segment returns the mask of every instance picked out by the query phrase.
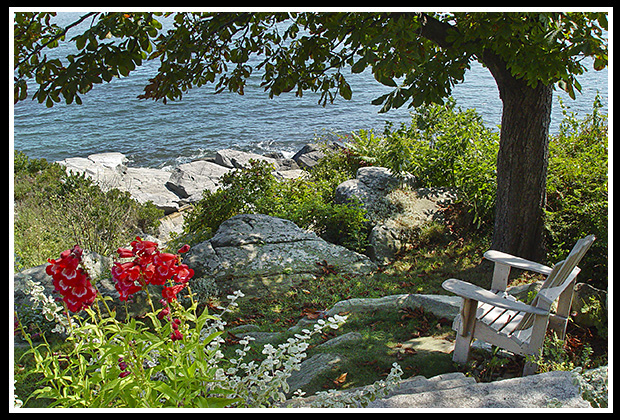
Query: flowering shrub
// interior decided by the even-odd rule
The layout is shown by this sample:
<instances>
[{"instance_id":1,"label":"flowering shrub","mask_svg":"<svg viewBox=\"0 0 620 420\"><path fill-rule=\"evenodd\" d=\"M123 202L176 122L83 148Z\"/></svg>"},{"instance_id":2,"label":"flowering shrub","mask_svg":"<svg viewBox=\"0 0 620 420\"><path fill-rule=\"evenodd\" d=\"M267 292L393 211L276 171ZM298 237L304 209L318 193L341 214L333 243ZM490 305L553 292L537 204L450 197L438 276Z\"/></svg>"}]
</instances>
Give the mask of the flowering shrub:
<instances>
[{"instance_id":1,"label":"flowering shrub","mask_svg":"<svg viewBox=\"0 0 620 420\"><path fill-rule=\"evenodd\" d=\"M150 241L145 241L138 237L131 244L132 250L119 248L117 252L120 258L133 258L132 261L121 263L116 261L111 273L116 282L115 286L120 295L120 300L125 301L133 294L149 285L165 285L170 278L175 285L163 288L162 296L169 302L175 299L177 294L184 288L189 280L194 275L194 271L185 264L180 264L178 255L160 252L157 248L157 243ZM189 248L188 244L178 250L179 254L187 252Z\"/></svg>"},{"instance_id":2,"label":"flowering shrub","mask_svg":"<svg viewBox=\"0 0 620 420\"><path fill-rule=\"evenodd\" d=\"M34 373L42 376L41 385L29 398L50 398L54 407L265 407L283 404L289 391L287 379L294 370L299 370L311 337L326 328L337 328L346 319L337 316L317 322L312 330L305 330L276 347L270 344L265 345L262 352L266 357L264 361L246 360L251 339L240 340L243 349L237 349L238 358L226 360L221 349L225 324L221 316L237 305L236 300L244 295L240 291L228 296L230 303L217 314L209 314L207 310L199 311L188 283L194 272L181 262L181 255L190 249L185 245L175 254L160 252L156 243L135 238L130 249L119 248L117 252L120 260L114 263L112 274L121 300L125 301L136 292L146 293L151 310L142 321L128 316L124 322L118 321L116 312L107 304L113 298L101 296L81 262L82 250L76 246L62 253L57 260L50 260L46 272L52 276L56 291L61 294L66 317L71 321L62 325L67 333L67 350L55 353L43 335L43 343L36 346L19 322L18 327L28 344L35 363ZM157 310L151 299L148 285L164 285ZM176 300L177 292L187 287L191 303L186 308ZM399 378L400 370L395 367L389 378ZM41 292L34 282L29 289ZM50 318L58 319L55 308ZM325 400L332 404L334 400L331 395Z\"/></svg>"},{"instance_id":3,"label":"flowering shrub","mask_svg":"<svg viewBox=\"0 0 620 420\"><path fill-rule=\"evenodd\" d=\"M79 312L84 308L89 306L95 301L96 291L91 282L90 276L83 268L79 267L83 251L79 246L75 245L71 250L67 250L61 253L60 257L56 260L48 259L50 265L46 267L46 273L52 277L55 290L61 294L65 303L70 311L75 312Z\"/></svg>"}]
</instances>

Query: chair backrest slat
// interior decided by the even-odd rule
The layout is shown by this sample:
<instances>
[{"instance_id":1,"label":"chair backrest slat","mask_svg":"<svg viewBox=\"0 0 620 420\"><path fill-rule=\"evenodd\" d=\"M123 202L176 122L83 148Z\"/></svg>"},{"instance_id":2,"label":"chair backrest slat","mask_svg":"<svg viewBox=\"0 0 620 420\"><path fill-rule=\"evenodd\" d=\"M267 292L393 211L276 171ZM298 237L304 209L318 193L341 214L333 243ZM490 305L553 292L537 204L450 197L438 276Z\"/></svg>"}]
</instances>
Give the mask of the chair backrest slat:
<instances>
[{"instance_id":1,"label":"chair backrest slat","mask_svg":"<svg viewBox=\"0 0 620 420\"><path fill-rule=\"evenodd\" d=\"M554 265L552 271L543 284L540 290L531 305L549 310L550 306L572 282L580 270L577 266L595 239L594 235L589 235L586 237L578 240L566 259ZM521 321L515 330L522 330L531 327L534 317L532 314L527 314Z\"/></svg>"}]
</instances>

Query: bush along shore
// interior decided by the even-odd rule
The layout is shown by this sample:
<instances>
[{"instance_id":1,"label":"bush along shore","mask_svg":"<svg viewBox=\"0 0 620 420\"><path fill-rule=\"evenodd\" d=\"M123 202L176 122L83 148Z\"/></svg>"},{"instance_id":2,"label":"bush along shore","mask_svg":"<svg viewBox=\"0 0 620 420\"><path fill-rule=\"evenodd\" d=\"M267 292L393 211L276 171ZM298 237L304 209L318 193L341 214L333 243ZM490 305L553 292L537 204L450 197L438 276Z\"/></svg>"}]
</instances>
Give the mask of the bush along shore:
<instances>
[{"instance_id":1,"label":"bush along shore","mask_svg":"<svg viewBox=\"0 0 620 420\"><path fill-rule=\"evenodd\" d=\"M316 404L355 406L385 395L401 378L462 372L483 383L517 375L524 360L499 352L475 352L471 364L462 368L451 363L451 320L458 311L459 299L445 294L439 284L448 277L458 277L487 288L493 268L481 256L488 248L494 201L494 164L498 134L483 127L476 112L459 110L451 103L417 110L410 126L386 127L384 134L362 131L346 136L338 143L307 144L290 159L225 149L208 158L182 164L170 171L128 167L126 156L113 152L66 159L54 164L15 153L15 308L21 336L34 347L16 362L17 396L34 395L27 404L104 404L122 407L149 403L167 406L270 406L289 401L297 387L311 395L329 388L356 392L321 397ZM539 371L586 369L607 365L607 126L595 103L592 115L580 121L567 113L560 133L552 140L549 170L548 234L549 262L559 261L578 237L594 232L598 244L584 261L566 344L548 340ZM53 299L59 284L48 275L48 261L77 245L85 251L79 263L97 286L96 312L81 306L75 326L56 327L62 308ZM196 345L204 349L203 364L168 366L153 355L177 350L184 337L187 361L196 360ZM116 327L111 344L102 351L79 345L81 331L99 331L103 338ZM526 273L515 273L511 291L525 301L541 279ZM34 382L51 371L59 379L73 369L85 369L85 379L62 380L59 389ZM606 404L605 380L581 381L595 407ZM52 354L100 361L107 368L93 372L85 365L51 363ZM170 284L150 280L150 266L170 274ZM189 368L205 376L195 381L172 371ZM63 330L72 339L55 343L53 331ZM91 376L111 381L109 387L96 387ZM77 261L77 252L70 252L68 261ZM37 371L36 365L48 366L47 373ZM238 289L245 295L236 307ZM226 306L226 296L233 297L234 305ZM155 296L165 291L161 303ZM191 333L200 324L199 335Z\"/></svg>"}]
</instances>

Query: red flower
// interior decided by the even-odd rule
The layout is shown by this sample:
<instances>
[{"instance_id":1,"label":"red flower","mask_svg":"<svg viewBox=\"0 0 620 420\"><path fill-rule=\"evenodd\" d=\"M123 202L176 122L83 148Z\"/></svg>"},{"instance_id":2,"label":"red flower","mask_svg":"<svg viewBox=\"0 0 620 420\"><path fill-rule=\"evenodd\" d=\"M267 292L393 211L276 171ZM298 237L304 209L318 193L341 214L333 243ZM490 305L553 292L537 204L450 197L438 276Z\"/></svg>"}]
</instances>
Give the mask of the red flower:
<instances>
[{"instance_id":1,"label":"red flower","mask_svg":"<svg viewBox=\"0 0 620 420\"><path fill-rule=\"evenodd\" d=\"M83 252L79 246L75 245L72 249L63 251L58 259L48 259L49 264L46 268L46 273L52 277L55 290L62 295L62 299L66 304L68 309L73 312L78 312L92 304L96 297L96 290L92 284L88 273L79 267Z\"/></svg>"},{"instance_id":2,"label":"red flower","mask_svg":"<svg viewBox=\"0 0 620 420\"><path fill-rule=\"evenodd\" d=\"M117 254L118 252L120 258L130 258L134 256L134 255L133 251L128 249L122 248L118 248L117 250Z\"/></svg>"},{"instance_id":3,"label":"red flower","mask_svg":"<svg viewBox=\"0 0 620 420\"><path fill-rule=\"evenodd\" d=\"M172 341L176 341L184 339L183 338L183 336L181 332L177 329L174 329L170 336Z\"/></svg>"},{"instance_id":4,"label":"red flower","mask_svg":"<svg viewBox=\"0 0 620 420\"><path fill-rule=\"evenodd\" d=\"M185 284L179 284L181 285L177 285L169 287L165 287L162 291L162 297L168 301L166 302L171 302L172 300L176 300L177 296L177 295L185 286Z\"/></svg>"},{"instance_id":5,"label":"red flower","mask_svg":"<svg viewBox=\"0 0 620 420\"><path fill-rule=\"evenodd\" d=\"M116 281L116 288L119 292L122 300L126 300L131 295L149 285L165 285L168 280L182 284L164 288L163 295L167 301L176 299L176 295L195 273L186 264L181 264L179 255L159 251L157 243L150 241L145 241L138 237L131 244L131 249L118 248L117 252L120 258L133 258L132 261L123 263L115 262L111 273ZM185 245L180 249L179 253L187 252L190 245Z\"/></svg>"},{"instance_id":6,"label":"red flower","mask_svg":"<svg viewBox=\"0 0 620 420\"><path fill-rule=\"evenodd\" d=\"M186 283L192 278L194 274L194 270L189 268L186 264L182 264L178 266L176 274L176 282L182 283Z\"/></svg>"},{"instance_id":7,"label":"red flower","mask_svg":"<svg viewBox=\"0 0 620 420\"><path fill-rule=\"evenodd\" d=\"M170 314L170 311L168 307L163 307L160 312L157 314L157 318L160 320L161 320L165 317Z\"/></svg>"},{"instance_id":8,"label":"red flower","mask_svg":"<svg viewBox=\"0 0 620 420\"><path fill-rule=\"evenodd\" d=\"M190 247L188 244L184 244L177 252L180 254L185 253L189 251Z\"/></svg>"}]
</instances>

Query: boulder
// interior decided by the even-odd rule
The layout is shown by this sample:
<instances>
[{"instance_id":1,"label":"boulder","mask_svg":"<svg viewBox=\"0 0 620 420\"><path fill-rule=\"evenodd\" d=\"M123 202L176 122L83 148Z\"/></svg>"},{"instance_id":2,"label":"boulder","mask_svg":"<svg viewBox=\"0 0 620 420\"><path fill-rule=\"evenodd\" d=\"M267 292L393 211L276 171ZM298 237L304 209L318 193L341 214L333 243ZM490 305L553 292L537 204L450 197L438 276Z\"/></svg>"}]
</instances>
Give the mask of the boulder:
<instances>
[{"instance_id":1,"label":"boulder","mask_svg":"<svg viewBox=\"0 0 620 420\"><path fill-rule=\"evenodd\" d=\"M339 366L345 362L345 359L341 356L337 354L327 353L319 353L303 361L300 366L300 370L294 370L287 380L290 390L293 391L300 389L307 385L316 377L325 372L337 370Z\"/></svg>"},{"instance_id":2,"label":"boulder","mask_svg":"<svg viewBox=\"0 0 620 420\"><path fill-rule=\"evenodd\" d=\"M451 191L443 188L414 188L414 178L410 175L400 178L393 175L389 169L381 167L363 167L358 170L355 179L348 180L340 184L335 190L335 199L336 203L359 202L367 212L371 230L369 237L370 246L368 252L373 261L381 265L391 262L400 250L415 237L417 230L425 224L432 221L442 220L442 207L454 200L455 196Z\"/></svg>"},{"instance_id":3,"label":"boulder","mask_svg":"<svg viewBox=\"0 0 620 420\"><path fill-rule=\"evenodd\" d=\"M78 157L68 158L58 163L66 168L67 172L72 172L85 175L94 181L102 190L106 191L114 188L130 193L133 199L141 203L150 201L156 206L162 209L167 213L177 211L182 203L181 198L165 187L170 177L170 172L161 169L147 168L129 168L124 164L128 161L123 154L114 152L89 155L87 158Z\"/></svg>"},{"instance_id":4,"label":"boulder","mask_svg":"<svg viewBox=\"0 0 620 420\"><path fill-rule=\"evenodd\" d=\"M122 153L103 153L90 155L86 158L82 157L76 157L68 158L58 162L60 165L64 166L67 172L72 172L75 174L84 175L91 179L99 185L105 190L118 187L122 182L122 178L128 168L124 164L128 161Z\"/></svg>"},{"instance_id":5,"label":"boulder","mask_svg":"<svg viewBox=\"0 0 620 420\"><path fill-rule=\"evenodd\" d=\"M320 238L314 233L303 230L290 221L265 215L242 214L234 217L221 224L214 237L193 247L183 260L196 272L196 278L208 276L213 277L222 290L240 290L245 294L251 296L277 295L286 291L319 274L321 269L320 264L331 266L337 272L353 275L368 274L377 268L368 257L358 254L343 247L328 243Z\"/></svg>"},{"instance_id":6,"label":"boulder","mask_svg":"<svg viewBox=\"0 0 620 420\"><path fill-rule=\"evenodd\" d=\"M168 189L166 185L170 177L170 172L161 169L145 168L128 168L126 174L122 179L122 183L117 188L122 191L127 191L137 202L144 203L150 201L157 207L164 210L167 215L178 210L184 203L180 197Z\"/></svg>"},{"instance_id":7,"label":"boulder","mask_svg":"<svg viewBox=\"0 0 620 420\"><path fill-rule=\"evenodd\" d=\"M305 169L309 169L313 167L317 164L319 160L325 156L324 150L327 149L336 150L341 147L341 146L336 143L326 144L313 143L304 145L292 158L297 164L300 168Z\"/></svg>"},{"instance_id":8,"label":"boulder","mask_svg":"<svg viewBox=\"0 0 620 420\"><path fill-rule=\"evenodd\" d=\"M386 195L400 186L402 181L398 177L394 176L387 167L362 167L358 169L355 179L345 181L336 188L335 195L335 201L338 203L345 203L358 199L369 213L369 215L373 220L381 218L383 214L387 211L385 200ZM413 179L409 177L405 179L408 184L413 184Z\"/></svg>"},{"instance_id":9,"label":"boulder","mask_svg":"<svg viewBox=\"0 0 620 420\"><path fill-rule=\"evenodd\" d=\"M327 316L332 316L342 313L370 313L378 311L396 311L403 308L410 309L422 308L425 311L430 312L439 318L444 318L452 320L459 314L462 298L457 296L439 295L411 294L400 294L398 295L390 295L378 298L354 298L338 302L324 314Z\"/></svg>"},{"instance_id":10,"label":"boulder","mask_svg":"<svg viewBox=\"0 0 620 420\"><path fill-rule=\"evenodd\" d=\"M260 160L265 161L273 165L276 170L280 168L277 160L273 158L267 157L253 153L246 152L229 149L225 149L217 152L215 156L215 163L228 168L250 168L250 160Z\"/></svg>"},{"instance_id":11,"label":"boulder","mask_svg":"<svg viewBox=\"0 0 620 420\"><path fill-rule=\"evenodd\" d=\"M164 184L167 188L181 198L190 203L200 200L204 191L207 190L214 192L220 186L219 181L222 175L226 174L230 169L209 161L201 160L182 164L175 168L170 175L168 181Z\"/></svg>"},{"instance_id":12,"label":"boulder","mask_svg":"<svg viewBox=\"0 0 620 420\"><path fill-rule=\"evenodd\" d=\"M84 157L73 157L56 162L65 167L67 171L87 176L105 191L115 188L127 192L140 203L150 201L167 214L176 212L183 206L201 200L204 190L215 191L220 187L220 178L232 169L250 168L250 160L262 160L274 165L273 175L279 180L294 179L307 176L307 171L300 169L294 160L281 157L272 157L228 149L216 152L215 157L202 159L182 164L170 170L151 168L130 168L126 166L128 160L122 153L114 152L94 154Z\"/></svg>"}]
</instances>

